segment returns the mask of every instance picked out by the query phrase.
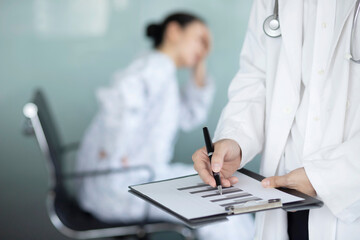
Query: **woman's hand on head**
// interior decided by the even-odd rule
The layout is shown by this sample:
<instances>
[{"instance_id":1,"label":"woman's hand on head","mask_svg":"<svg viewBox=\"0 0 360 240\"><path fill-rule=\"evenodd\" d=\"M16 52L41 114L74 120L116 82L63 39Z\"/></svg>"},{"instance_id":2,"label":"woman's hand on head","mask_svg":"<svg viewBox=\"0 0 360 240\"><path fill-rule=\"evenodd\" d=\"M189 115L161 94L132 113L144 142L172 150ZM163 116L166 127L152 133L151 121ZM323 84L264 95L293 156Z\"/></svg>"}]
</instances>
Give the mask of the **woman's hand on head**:
<instances>
[{"instance_id":1,"label":"woman's hand on head","mask_svg":"<svg viewBox=\"0 0 360 240\"><path fill-rule=\"evenodd\" d=\"M202 41L203 43L203 48L204 50L202 55L202 59L205 59L209 53L211 49L212 45L212 39L210 31L207 27L206 30L204 32Z\"/></svg>"},{"instance_id":2,"label":"woman's hand on head","mask_svg":"<svg viewBox=\"0 0 360 240\"><path fill-rule=\"evenodd\" d=\"M206 85L206 66L204 58L203 60L197 63L194 68L193 73L193 78L195 83L198 87L202 87Z\"/></svg>"},{"instance_id":3,"label":"woman's hand on head","mask_svg":"<svg viewBox=\"0 0 360 240\"><path fill-rule=\"evenodd\" d=\"M206 85L206 66L205 61L211 49L212 40L211 39L211 35L209 29L206 29L203 34L202 39L203 50L201 56L195 65L193 70L194 80L196 85L200 87L202 87Z\"/></svg>"}]
</instances>

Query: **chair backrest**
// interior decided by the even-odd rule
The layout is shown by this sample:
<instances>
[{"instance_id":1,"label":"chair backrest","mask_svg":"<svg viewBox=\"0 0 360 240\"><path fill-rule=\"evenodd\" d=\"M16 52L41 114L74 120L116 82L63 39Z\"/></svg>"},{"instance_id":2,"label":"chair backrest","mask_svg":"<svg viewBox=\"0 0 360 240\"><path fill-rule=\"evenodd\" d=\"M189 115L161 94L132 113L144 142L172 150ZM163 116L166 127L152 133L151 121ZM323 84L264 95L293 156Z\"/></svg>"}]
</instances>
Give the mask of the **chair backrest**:
<instances>
[{"instance_id":1,"label":"chair backrest","mask_svg":"<svg viewBox=\"0 0 360 240\"><path fill-rule=\"evenodd\" d=\"M25 105L23 110L24 114L30 121L34 132L42 152L45 156L50 174L50 184L52 188L57 188L63 186L62 179L62 160L63 156L62 151L62 142L55 123L49 108L45 97L42 91L39 88L35 93L31 102Z\"/></svg>"}]
</instances>

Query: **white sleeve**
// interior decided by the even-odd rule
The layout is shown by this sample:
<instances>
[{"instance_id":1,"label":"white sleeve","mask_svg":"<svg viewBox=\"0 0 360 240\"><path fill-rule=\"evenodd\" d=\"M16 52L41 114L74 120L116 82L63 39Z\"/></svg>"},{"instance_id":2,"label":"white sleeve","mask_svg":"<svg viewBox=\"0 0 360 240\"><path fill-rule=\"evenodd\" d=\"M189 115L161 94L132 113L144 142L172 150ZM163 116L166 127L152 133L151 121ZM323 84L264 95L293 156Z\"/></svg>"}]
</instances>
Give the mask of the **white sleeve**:
<instances>
[{"instance_id":1,"label":"white sleeve","mask_svg":"<svg viewBox=\"0 0 360 240\"><path fill-rule=\"evenodd\" d=\"M304 167L307 175L317 194L324 202L332 212L336 216L343 221L348 222L352 222L360 217L360 141L360 130L351 138L338 145L325 148L314 153L304 159ZM359 123L360 119L357 120Z\"/></svg>"},{"instance_id":2,"label":"white sleeve","mask_svg":"<svg viewBox=\"0 0 360 240\"><path fill-rule=\"evenodd\" d=\"M215 90L213 81L209 78L207 78L205 86L201 87L197 86L194 82L194 80L189 80L185 85L183 89L181 89L181 98L180 125L181 129L187 131L205 122L210 107L214 96L214 90Z\"/></svg>"},{"instance_id":3,"label":"white sleeve","mask_svg":"<svg viewBox=\"0 0 360 240\"><path fill-rule=\"evenodd\" d=\"M263 148L264 136L265 106L265 99L266 95L265 86L266 57L265 52L265 35L263 32L262 24L264 20L265 7L261 1L255 1L250 15L249 24L240 57L240 69L231 83L228 92L228 96L229 100L220 117L214 137L214 142L223 139L231 139L237 142L241 148L242 152L242 159L240 167L242 167L260 152Z\"/></svg>"}]
</instances>

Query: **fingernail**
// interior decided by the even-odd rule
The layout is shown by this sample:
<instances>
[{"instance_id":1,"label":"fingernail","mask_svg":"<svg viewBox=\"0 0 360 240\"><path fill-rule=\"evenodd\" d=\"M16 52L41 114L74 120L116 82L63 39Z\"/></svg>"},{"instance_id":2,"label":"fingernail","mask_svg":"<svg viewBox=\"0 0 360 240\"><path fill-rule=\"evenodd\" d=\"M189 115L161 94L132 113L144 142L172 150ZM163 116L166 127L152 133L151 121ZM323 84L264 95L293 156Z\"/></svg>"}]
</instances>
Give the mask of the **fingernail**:
<instances>
[{"instance_id":1,"label":"fingernail","mask_svg":"<svg viewBox=\"0 0 360 240\"><path fill-rule=\"evenodd\" d=\"M263 187L269 187L270 183L270 181L266 179L267 180L263 180L262 183Z\"/></svg>"},{"instance_id":2,"label":"fingernail","mask_svg":"<svg viewBox=\"0 0 360 240\"><path fill-rule=\"evenodd\" d=\"M213 165L213 171L215 172L219 172L220 170L220 164L216 163L214 164Z\"/></svg>"}]
</instances>

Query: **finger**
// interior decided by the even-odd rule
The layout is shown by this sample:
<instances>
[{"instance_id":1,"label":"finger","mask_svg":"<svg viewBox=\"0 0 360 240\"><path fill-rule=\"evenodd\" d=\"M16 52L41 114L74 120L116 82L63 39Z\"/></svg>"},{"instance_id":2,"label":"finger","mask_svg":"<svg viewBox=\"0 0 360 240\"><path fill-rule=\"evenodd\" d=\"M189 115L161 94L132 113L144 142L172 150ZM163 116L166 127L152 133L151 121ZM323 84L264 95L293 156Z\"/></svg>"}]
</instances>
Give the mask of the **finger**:
<instances>
[{"instance_id":1,"label":"finger","mask_svg":"<svg viewBox=\"0 0 360 240\"><path fill-rule=\"evenodd\" d=\"M200 177L203 181L203 182L212 186L215 187L216 185L214 178L210 169L210 164L207 162L199 161L194 164L194 168L198 173Z\"/></svg>"},{"instance_id":2,"label":"finger","mask_svg":"<svg viewBox=\"0 0 360 240\"><path fill-rule=\"evenodd\" d=\"M224 187L230 187L231 185L231 181L230 183L229 179L223 178L221 178L221 185Z\"/></svg>"},{"instance_id":3,"label":"finger","mask_svg":"<svg viewBox=\"0 0 360 240\"><path fill-rule=\"evenodd\" d=\"M288 186L287 181L287 175L283 175L285 176L275 176L266 178L262 180L262 183L263 187L268 188L285 187L287 187Z\"/></svg>"},{"instance_id":4,"label":"finger","mask_svg":"<svg viewBox=\"0 0 360 240\"><path fill-rule=\"evenodd\" d=\"M202 52L201 56L202 55L201 59L204 59L208 54L210 50L210 43L209 34L205 32L205 33L202 37L202 44L203 48Z\"/></svg>"},{"instance_id":5,"label":"finger","mask_svg":"<svg viewBox=\"0 0 360 240\"><path fill-rule=\"evenodd\" d=\"M211 175L209 171L210 170L202 168L204 169L199 169L198 174L199 172L199 175L203 182L213 187L216 187L216 183L214 178L212 174Z\"/></svg>"},{"instance_id":6,"label":"finger","mask_svg":"<svg viewBox=\"0 0 360 240\"><path fill-rule=\"evenodd\" d=\"M206 32L206 48L207 52L209 52L211 48L212 42L211 33L208 29Z\"/></svg>"},{"instance_id":7,"label":"finger","mask_svg":"<svg viewBox=\"0 0 360 240\"><path fill-rule=\"evenodd\" d=\"M221 172L220 174L221 178L221 182L222 186L227 187L229 187L237 183L238 182L238 178L234 176L228 177L230 178L225 178L223 174Z\"/></svg>"},{"instance_id":8,"label":"finger","mask_svg":"<svg viewBox=\"0 0 360 240\"><path fill-rule=\"evenodd\" d=\"M203 182L212 186L215 187L216 185L214 178L213 178L209 160L208 161L208 157L206 153L205 147L200 149L193 154L192 158L194 162L194 169L198 172L200 177L203 181Z\"/></svg>"},{"instance_id":9,"label":"finger","mask_svg":"<svg viewBox=\"0 0 360 240\"><path fill-rule=\"evenodd\" d=\"M221 183L223 187L230 187L237 183L238 181L239 180L235 177L231 177L229 178L221 178Z\"/></svg>"},{"instance_id":10,"label":"finger","mask_svg":"<svg viewBox=\"0 0 360 240\"><path fill-rule=\"evenodd\" d=\"M212 171L216 172L220 172L221 169L223 165L224 158L226 151L225 146L223 145L218 145L217 149L216 147L215 149L212 156L211 165Z\"/></svg>"},{"instance_id":11,"label":"finger","mask_svg":"<svg viewBox=\"0 0 360 240\"><path fill-rule=\"evenodd\" d=\"M209 160L207 155L206 152L203 151L203 149L200 149L194 153L192 157L192 159L194 163L194 168L197 172L198 171L203 168L208 169L209 173L211 170L211 168Z\"/></svg>"},{"instance_id":12,"label":"finger","mask_svg":"<svg viewBox=\"0 0 360 240\"><path fill-rule=\"evenodd\" d=\"M203 34L201 39L205 52L208 50L209 44L209 38L207 30L206 32L205 30L204 34Z\"/></svg>"},{"instance_id":13,"label":"finger","mask_svg":"<svg viewBox=\"0 0 360 240\"><path fill-rule=\"evenodd\" d=\"M228 178L232 186L233 185L237 183L239 182L237 181L239 181L237 177L233 176L229 178Z\"/></svg>"},{"instance_id":14,"label":"finger","mask_svg":"<svg viewBox=\"0 0 360 240\"><path fill-rule=\"evenodd\" d=\"M206 146L205 148L205 146L199 149L192 155L192 159L194 163L202 159L205 154L207 158Z\"/></svg>"}]
</instances>

